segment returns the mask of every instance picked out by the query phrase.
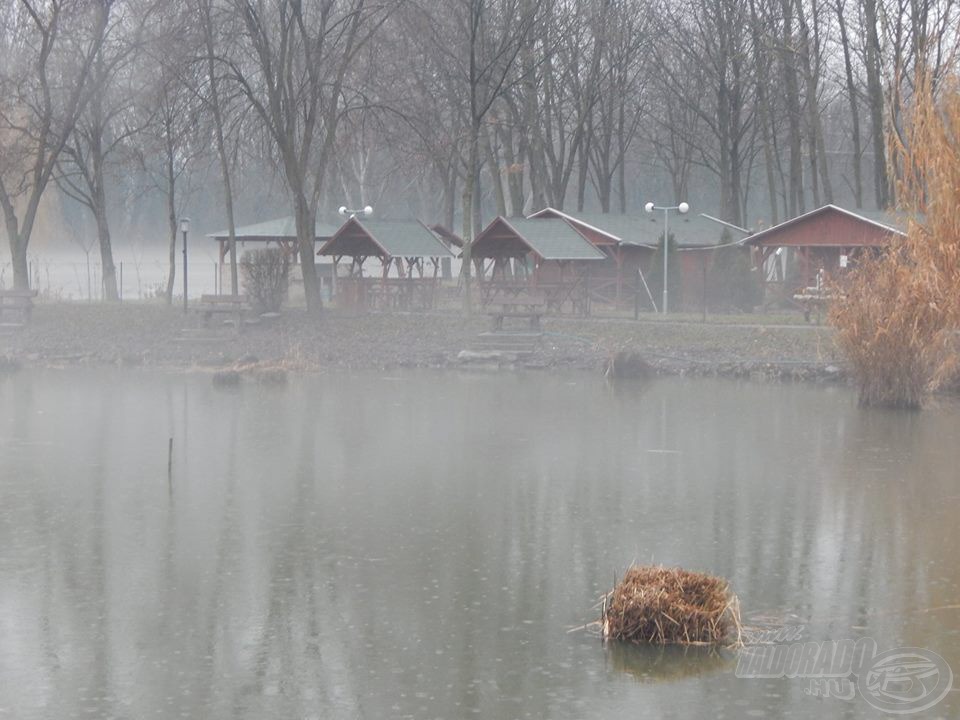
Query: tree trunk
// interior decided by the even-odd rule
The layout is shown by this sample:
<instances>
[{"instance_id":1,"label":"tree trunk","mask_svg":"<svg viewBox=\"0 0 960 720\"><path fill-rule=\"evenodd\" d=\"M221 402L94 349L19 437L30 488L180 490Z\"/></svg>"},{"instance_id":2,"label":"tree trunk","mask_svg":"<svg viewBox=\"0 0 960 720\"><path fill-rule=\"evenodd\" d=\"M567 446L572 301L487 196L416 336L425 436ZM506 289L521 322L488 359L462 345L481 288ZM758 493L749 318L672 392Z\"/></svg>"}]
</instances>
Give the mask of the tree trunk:
<instances>
[{"instance_id":1,"label":"tree trunk","mask_svg":"<svg viewBox=\"0 0 960 720\"><path fill-rule=\"evenodd\" d=\"M769 83L769 58L766 51L766 45L763 39L763 30L754 0L750 0L751 38L756 68L756 86L758 121L760 125L767 185L767 190L770 213L770 226L778 224L778 212L774 163L775 149L773 144L772 115L768 91Z\"/></svg>"},{"instance_id":2,"label":"tree trunk","mask_svg":"<svg viewBox=\"0 0 960 720\"><path fill-rule=\"evenodd\" d=\"M313 312L321 312L323 307L321 294L315 266L315 212L301 193L295 193L295 219L298 242L298 248L303 280L305 298L308 311Z\"/></svg>"},{"instance_id":3,"label":"tree trunk","mask_svg":"<svg viewBox=\"0 0 960 720\"><path fill-rule=\"evenodd\" d=\"M491 140L489 130L483 127L483 140L491 183L494 192L494 196L497 209L497 214L504 217L507 215L506 202L498 159Z\"/></svg>"},{"instance_id":4,"label":"tree trunk","mask_svg":"<svg viewBox=\"0 0 960 720\"><path fill-rule=\"evenodd\" d=\"M857 90L853 73L850 45L844 15L844 7L842 3L838 3L837 12L841 43L843 53L847 91L851 114L853 152L852 155L854 180L853 187L856 208L862 208L863 200L861 156L862 152L861 145L859 111L859 105L857 101Z\"/></svg>"},{"instance_id":5,"label":"tree trunk","mask_svg":"<svg viewBox=\"0 0 960 720\"><path fill-rule=\"evenodd\" d=\"M104 299L108 302L117 302L119 298L115 266L112 254L112 247L107 207L104 179L102 150L100 140L102 133L98 122L97 128L92 136L91 150L92 170L92 178L91 197L97 230L102 272L102 280Z\"/></svg>"},{"instance_id":6,"label":"tree trunk","mask_svg":"<svg viewBox=\"0 0 960 720\"><path fill-rule=\"evenodd\" d=\"M29 267L27 257L26 244L21 237L15 235L11 237L11 255L14 283L14 289L26 291L30 289Z\"/></svg>"},{"instance_id":7,"label":"tree trunk","mask_svg":"<svg viewBox=\"0 0 960 720\"><path fill-rule=\"evenodd\" d=\"M589 144L590 131L588 131L580 144L578 151L578 170L577 193L577 212L583 212L585 204L586 186L587 186L589 166ZM609 207L605 211L609 211Z\"/></svg>"},{"instance_id":8,"label":"tree trunk","mask_svg":"<svg viewBox=\"0 0 960 720\"><path fill-rule=\"evenodd\" d=\"M239 292L235 223L229 162L223 131L223 118L214 61L214 49L213 27L210 4L205 0L201 4L201 10L203 15L204 35L207 53L207 70L211 96L210 103L214 120L215 135L219 161L224 188L225 211L228 227L228 243L230 262L231 295L237 296Z\"/></svg>"},{"instance_id":9,"label":"tree trunk","mask_svg":"<svg viewBox=\"0 0 960 720\"><path fill-rule=\"evenodd\" d=\"M781 0L781 8L783 13L782 62L789 129L789 192L788 205L790 218L803 213L805 204L803 183L801 121L802 116L799 97L799 87L796 68L796 49L793 44L793 10L791 0Z\"/></svg>"},{"instance_id":10,"label":"tree trunk","mask_svg":"<svg viewBox=\"0 0 960 720\"><path fill-rule=\"evenodd\" d=\"M519 163L513 149L513 131L506 131L501 133L501 139L504 151L504 158L506 165L508 195L510 203L509 214L514 217L523 217L523 207L524 203L523 188L524 175L522 163L522 150L521 159Z\"/></svg>"},{"instance_id":11,"label":"tree trunk","mask_svg":"<svg viewBox=\"0 0 960 720\"><path fill-rule=\"evenodd\" d=\"M469 237L465 237L462 258L462 263L464 283L464 310L469 316L473 310L471 291L472 293L472 245L481 228L481 215L479 205L480 199L479 176L479 137L480 131L479 122L473 122L471 129L470 146L465 194L469 201L464 208L465 218L469 218Z\"/></svg>"},{"instance_id":12,"label":"tree trunk","mask_svg":"<svg viewBox=\"0 0 960 720\"><path fill-rule=\"evenodd\" d=\"M0 192L0 203L3 207L5 225L12 262L14 289L19 290L29 290L29 271L26 254L26 243L22 241L14 209L6 194Z\"/></svg>"},{"instance_id":13,"label":"tree trunk","mask_svg":"<svg viewBox=\"0 0 960 720\"><path fill-rule=\"evenodd\" d=\"M107 215L105 211L98 211L96 218L102 273L102 279L104 298L107 302L118 302L119 296L115 265L113 261L111 239Z\"/></svg>"},{"instance_id":14,"label":"tree trunk","mask_svg":"<svg viewBox=\"0 0 960 720\"><path fill-rule=\"evenodd\" d=\"M167 206L167 214L169 237L168 260L169 265L167 281L165 291L165 301L168 306L172 305L173 297L173 293L176 271L177 220L176 215L174 189L172 175L168 177Z\"/></svg>"},{"instance_id":15,"label":"tree trunk","mask_svg":"<svg viewBox=\"0 0 960 720\"><path fill-rule=\"evenodd\" d=\"M884 99L880 76L880 46L877 28L878 22L876 0L864 0L864 18L866 29L866 69L873 149L874 153L874 180L876 205L880 209L885 209L890 202L886 162L883 116Z\"/></svg>"}]
</instances>

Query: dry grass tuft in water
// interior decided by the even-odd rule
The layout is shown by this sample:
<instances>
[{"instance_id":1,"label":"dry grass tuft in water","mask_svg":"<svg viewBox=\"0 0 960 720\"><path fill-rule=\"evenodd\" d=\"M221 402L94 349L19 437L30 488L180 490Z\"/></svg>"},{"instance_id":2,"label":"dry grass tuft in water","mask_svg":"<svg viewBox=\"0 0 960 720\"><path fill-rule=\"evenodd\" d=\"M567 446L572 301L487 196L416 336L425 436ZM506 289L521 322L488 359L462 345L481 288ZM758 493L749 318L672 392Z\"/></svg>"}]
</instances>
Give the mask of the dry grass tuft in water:
<instances>
[{"instance_id":1,"label":"dry grass tuft in water","mask_svg":"<svg viewBox=\"0 0 960 720\"><path fill-rule=\"evenodd\" d=\"M664 644L736 646L740 644L741 625L738 600L724 579L706 574L661 566L634 566L628 569L612 591L603 598L600 624L603 638L641 643Z\"/></svg>"}]
</instances>

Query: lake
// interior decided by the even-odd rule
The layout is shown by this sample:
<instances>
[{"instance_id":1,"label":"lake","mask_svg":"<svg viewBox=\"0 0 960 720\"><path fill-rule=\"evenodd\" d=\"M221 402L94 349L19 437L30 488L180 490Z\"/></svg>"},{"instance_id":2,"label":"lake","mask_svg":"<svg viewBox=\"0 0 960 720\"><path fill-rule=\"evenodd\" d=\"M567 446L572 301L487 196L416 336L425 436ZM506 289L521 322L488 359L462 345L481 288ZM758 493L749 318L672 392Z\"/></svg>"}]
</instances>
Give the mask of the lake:
<instances>
[{"instance_id":1,"label":"lake","mask_svg":"<svg viewBox=\"0 0 960 720\"><path fill-rule=\"evenodd\" d=\"M580 627L598 617L597 600L631 562L656 562L716 573L730 579L748 625L796 628L805 642L873 637L881 650L909 646L933 650L960 673L960 403L944 398L919 413L859 409L852 389L673 378L612 386L589 375L398 372L294 377L284 386L214 387L208 374L75 369L23 372L0 379L0 718L606 718L879 717L865 699L813 698L809 680L737 678L737 653L607 647ZM923 717L957 717L960 697L952 691ZM173 438L172 475L167 472L169 437Z\"/></svg>"}]
</instances>

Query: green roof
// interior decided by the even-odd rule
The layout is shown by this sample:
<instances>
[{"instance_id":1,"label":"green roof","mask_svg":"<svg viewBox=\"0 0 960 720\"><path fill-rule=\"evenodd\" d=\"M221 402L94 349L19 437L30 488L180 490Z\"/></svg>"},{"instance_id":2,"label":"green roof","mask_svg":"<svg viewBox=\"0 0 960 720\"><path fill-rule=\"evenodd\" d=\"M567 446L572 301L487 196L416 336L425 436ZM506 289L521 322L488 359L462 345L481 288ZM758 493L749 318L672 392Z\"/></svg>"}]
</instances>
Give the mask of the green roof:
<instances>
[{"instance_id":1,"label":"green roof","mask_svg":"<svg viewBox=\"0 0 960 720\"><path fill-rule=\"evenodd\" d=\"M295 239L297 235L296 230L295 219L291 216L285 217L235 228L235 235L238 240L251 241L267 241L281 239ZM315 222L315 238L330 238L338 228L319 221ZM229 231L225 229L211 234L207 236L218 240L229 238Z\"/></svg>"},{"instance_id":2,"label":"green roof","mask_svg":"<svg viewBox=\"0 0 960 720\"><path fill-rule=\"evenodd\" d=\"M619 214L579 213L570 216L618 237L626 244L655 247L660 244L664 228L664 218L662 210L649 214ZM725 226L701 216L693 211L683 216L671 210L669 220L669 230L679 247L701 247L721 244ZM730 243L740 240L747 235L729 227Z\"/></svg>"},{"instance_id":3,"label":"green roof","mask_svg":"<svg viewBox=\"0 0 960 720\"><path fill-rule=\"evenodd\" d=\"M603 259L607 257L586 239L565 220L552 218L532 219L505 218L502 220L517 232L536 254L546 260L580 260Z\"/></svg>"},{"instance_id":4,"label":"green roof","mask_svg":"<svg viewBox=\"0 0 960 720\"><path fill-rule=\"evenodd\" d=\"M379 221L362 220L358 219L359 223L367 233L393 257L432 257L451 256L452 254L447 247L435 234L418 221Z\"/></svg>"},{"instance_id":5,"label":"green roof","mask_svg":"<svg viewBox=\"0 0 960 720\"><path fill-rule=\"evenodd\" d=\"M418 221L391 221L369 220L356 217L348 220L334 233L332 238L317 252L322 255L370 256L385 253L390 257L416 258L431 257L451 257L452 253L442 241L430 230Z\"/></svg>"}]
</instances>

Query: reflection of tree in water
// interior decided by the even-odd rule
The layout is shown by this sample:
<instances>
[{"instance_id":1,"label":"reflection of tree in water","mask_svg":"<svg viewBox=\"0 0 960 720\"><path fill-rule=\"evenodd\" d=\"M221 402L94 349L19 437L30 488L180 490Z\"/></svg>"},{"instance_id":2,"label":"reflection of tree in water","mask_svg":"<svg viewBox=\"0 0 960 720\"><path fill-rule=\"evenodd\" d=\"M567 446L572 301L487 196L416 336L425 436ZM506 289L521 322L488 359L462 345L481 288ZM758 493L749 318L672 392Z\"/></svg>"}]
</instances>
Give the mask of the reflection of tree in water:
<instances>
[{"instance_id":1,"label":"reflection of tree in water","mask_svg":"<svg viewBox=\"0 0 960 720\"><path fill-rule=\"evenodd\" d=\"M722 672L732 672L736 665L736 652L705 646L681 646L669 645L663 646L641 645L618 642L613 642L606 645L606 656L609 668L618 673L628 674L638 681L645 683L668 682Z\"/></svg>"}]
</instances>

